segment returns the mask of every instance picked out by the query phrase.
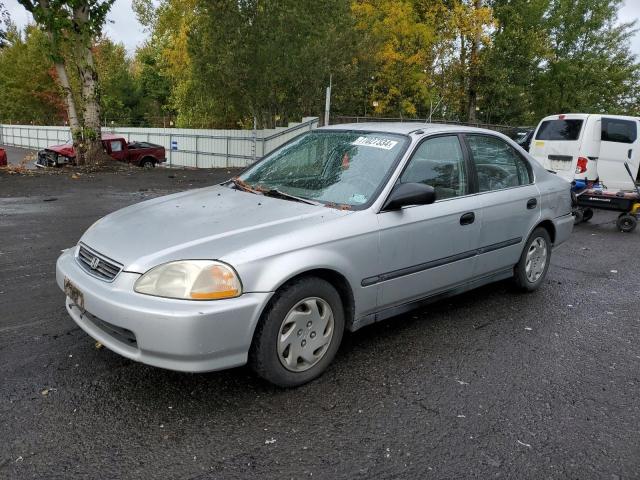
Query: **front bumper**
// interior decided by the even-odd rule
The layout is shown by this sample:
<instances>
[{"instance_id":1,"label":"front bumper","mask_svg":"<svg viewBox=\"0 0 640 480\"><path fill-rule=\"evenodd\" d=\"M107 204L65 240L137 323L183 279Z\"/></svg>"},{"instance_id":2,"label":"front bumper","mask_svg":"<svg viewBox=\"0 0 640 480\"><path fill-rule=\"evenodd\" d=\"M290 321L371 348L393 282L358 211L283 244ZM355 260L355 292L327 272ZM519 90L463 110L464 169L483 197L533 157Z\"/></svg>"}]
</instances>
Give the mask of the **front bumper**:
<instances>
[{"instance_id":1,"label":"front bumper","mask_svg":"<svg viewBox=\"0 0 640 480\"><path fill-rule=\"evenodd\" d=\"M85 312L81 311L67 296L65 305L71 317L85 332L111 350L123 356L146 364L173 370L195 372L218 370L245 364L255 328L261 313L273 293L246 293L237 298L213 301L195 301L167 299L134 293L133 287L140 274L121 272L111 284L88 275L76 262L74 249L69 249L59 257L56 267L56 280L60 288L64 290L64 278L68 278L83 294Z\"/></svg>"}]
</instances>

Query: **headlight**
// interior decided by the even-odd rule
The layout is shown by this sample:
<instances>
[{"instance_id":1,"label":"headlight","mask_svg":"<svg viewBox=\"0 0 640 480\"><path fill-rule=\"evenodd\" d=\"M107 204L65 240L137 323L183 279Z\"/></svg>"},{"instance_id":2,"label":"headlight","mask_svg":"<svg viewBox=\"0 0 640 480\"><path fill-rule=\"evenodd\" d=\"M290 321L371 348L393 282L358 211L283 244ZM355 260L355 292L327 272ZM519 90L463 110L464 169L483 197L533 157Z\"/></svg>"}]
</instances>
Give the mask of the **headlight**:
<instances>
[{"instance_id":1,"label":"headlight","mask_svg":"<svg viewBox=\"0 0 640 480\"><path fill-rule=\"evenodd\" d=\"M153 268L139 278L135 283L134 290L139 293L162 297L192 300L213 300L237 297L243 292L240 280L235 271L229 266L220 262L203 260L187 260L167 263Z\"/></svg>"}]
</instances>

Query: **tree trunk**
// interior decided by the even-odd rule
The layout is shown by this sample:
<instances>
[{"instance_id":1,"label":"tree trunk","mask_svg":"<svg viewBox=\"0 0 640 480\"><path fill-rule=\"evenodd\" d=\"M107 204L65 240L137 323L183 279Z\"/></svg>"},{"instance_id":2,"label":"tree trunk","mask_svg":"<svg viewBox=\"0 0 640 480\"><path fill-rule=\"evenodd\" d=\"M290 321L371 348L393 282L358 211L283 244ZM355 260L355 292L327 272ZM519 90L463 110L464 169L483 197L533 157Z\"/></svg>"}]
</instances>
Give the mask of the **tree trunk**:
<instances>
[{"instance_id":1,"label":"tree trunk","mask_svg":"<svg viewBox=\"0 0 640 480\"><path fill-rule=\"evenodd\" d=\"M74 98L68 76L66 71L65 64L60 61L54 63L59 83L64 93L67 109L68 120L71 131L73 144L76 155L76 162L82 165L84 159L82 145L82 128L78 116Z\"/></svg>"},{"instance_id":2,"label":"tree trunk","mask_svg":"<svg viewBox=\"0 0 640 480\"><path fill-rule=\"evenodd\" d=\"M477 103L477 90L479 82L479 54L481 38L481 29L480 25L477 25L473 40L471 45L469 63L469 77L467 101L467 118L469 123L476 123L477 121L476 111ZM482 0L474 0L474 8L476 11L482 8Z\"/></svg>"},{"instance_id":3,"label":"tree trunk","mask_svg":"<svg viewBox=\"0 0 640 480\"><path fill-rule=\"evenodd\" d=\"M94 62L92 50L90 45L83 45L81 49L79 61L79 71L82 88L82 95L84 106L83 116L84 124L83 137L84 141L85 159L86 164L90 165L94 165L103 163L106 156L103 149L101 138L100 109L97 73Z\"/></svg>"},{"instance_id":4,"label":"tree trunk","mask_svg":"<svg viewBox=\"0 0 640 480\"><path fill-rule=\"evenodd\" d=\"M80 79L83 104L83 143L85 155L85 165L99 165L107 162L109 158L103 149L101 137L100 112L100 96L98 82L98 76L93 56L92 47L94 41L92 30L88 27L90 20L90 7L88 2L80 2L73 11L73 20L77 30L82 33L78 36L76 48L77 66Z\"/></svg>"}]
</instances>

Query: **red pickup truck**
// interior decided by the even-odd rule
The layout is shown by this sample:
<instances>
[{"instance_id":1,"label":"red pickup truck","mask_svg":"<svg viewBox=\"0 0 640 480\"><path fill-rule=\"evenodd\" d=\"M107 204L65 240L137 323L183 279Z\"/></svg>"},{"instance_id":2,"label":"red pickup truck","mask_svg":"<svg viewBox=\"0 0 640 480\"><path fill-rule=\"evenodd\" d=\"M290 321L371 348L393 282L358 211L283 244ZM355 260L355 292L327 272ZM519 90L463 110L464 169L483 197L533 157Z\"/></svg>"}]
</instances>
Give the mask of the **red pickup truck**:
<instances>
[{"instance_id":1,"label":"red pickup truck","mask_svg":"<svg viewBox=\"0 0 640 480\"><path fill-rule=\"evenodd\" d=\"M106 153L115 160L135 164L145 168L154 168L158 163L166 162L166 151L164 147L146 142L134 142L128 143L123 137L106 133L102 138L103 147ZM62 145L52 146L38 152L38 157L36 163L36 167L54 167L61 166L65 164L73 164L75 159L75 152L72 143L69 142Z\"/></svg>"},{"instance_id":2,"label":"red pickup truck","mask_svg":"<svg viewBox=\"0 0 640 480\"><path fill-rule=\"evenodd\" d=\"M5 166L8 164L6 152L4 149L0 148L0 167Z\"/></svg>"}]
</instances>

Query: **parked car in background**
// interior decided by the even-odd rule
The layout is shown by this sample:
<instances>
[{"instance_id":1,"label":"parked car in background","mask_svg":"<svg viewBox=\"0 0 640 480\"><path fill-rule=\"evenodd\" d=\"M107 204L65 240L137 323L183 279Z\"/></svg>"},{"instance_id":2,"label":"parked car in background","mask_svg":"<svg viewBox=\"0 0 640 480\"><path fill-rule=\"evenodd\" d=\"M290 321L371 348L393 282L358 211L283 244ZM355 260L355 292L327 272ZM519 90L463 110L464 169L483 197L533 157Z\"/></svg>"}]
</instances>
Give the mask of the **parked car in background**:
<instances>
[{"instance_id":1,"label":"parked car in background","mask_svg":"<svg viewBox=\"0 0 640 480\"><path fill-rule=\"evenodd\" d=\"M527 153L530 149L530 145L534 135L535 129L528 129L520 132L515 140L517 144L523 148Z\"/></svg>"},{"instance_id":2,"label":"parked car in background","mask_svg":"<svg viewBox=\"0 0 640 480\"><path fill-rule=\"evenodd\" d=\"M57 283L65 293L68 313L82 329L107 347L128 358L167 369L195 372L223 369L249 363L260 376L280 386L297 386L321 375L335 356L345 329L353 331L436 300L509 277L523 291L534 291L542 285L549 267L552 248L568 239L573 226L569 184L541 167L504 135L486 130L459 126L397 123L334 125L305 133L271 153L230 182L142 202L106 216L87 230L76 246L65 251L57 261Z\"/></svg>"},{"instance_id":3,"label":"parked car in background","mask_svg":"<svg viewBox=\"0 0 640 480\"><path fill-rule=\"evenodd\" d=\"M9 165L8 164L8 161L6 152L4 149L0 148L0 167Z\"/></svg>"},{"instance_id":4,"label":"parked car in background","mask_svg":"<svg viewBox=\"0 0 640 480\"><path fill-rule=\"evenodd\" d=\"M638 119L634 117L610 115L574 114L563 114L545 117L537 127L530 150L531 155L539 161L545 168L555 171L562 177L569 181L577 180L594 181L598 179L610 189L634 190L634 185L623 164L627 161L634 177L638 178L638 171L640 163L640 148L638 134Z\"/></svg>"},{"instance_id":5,"label":"parked car in background","mask_svg":"<svg viewBox=\"0 0 640 480\"><path fill-rule=\"evenodd\" d=\"M102 142L104 150L109 156L116 160L137 165L144 168L153 168L158 164L166 161L166 152L163 146L158 145L146 142L134 142L128 143L124 137L110 134L102 135ZM76 156L72 142L61 145L52 146L38 152L38 157L36 162L36 166L41 167L56 167L68 164L73 164Z\"/></svg>"}]
</instances>

